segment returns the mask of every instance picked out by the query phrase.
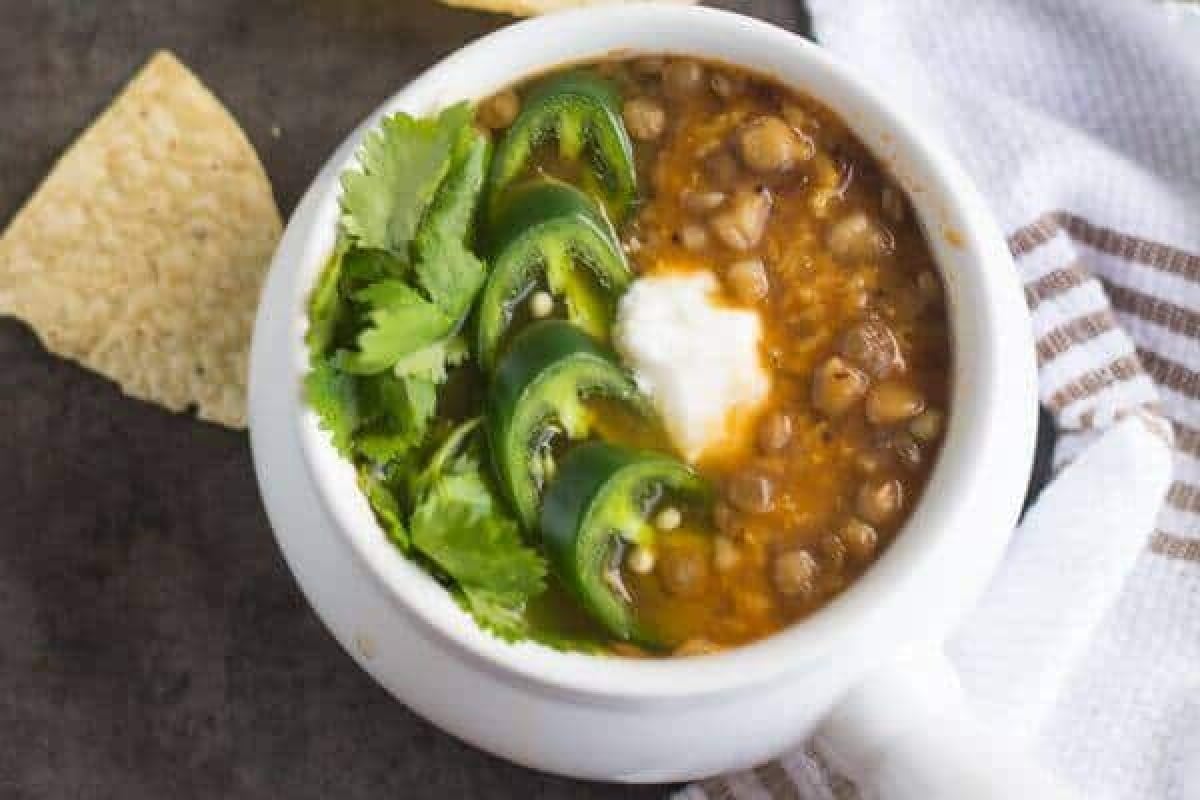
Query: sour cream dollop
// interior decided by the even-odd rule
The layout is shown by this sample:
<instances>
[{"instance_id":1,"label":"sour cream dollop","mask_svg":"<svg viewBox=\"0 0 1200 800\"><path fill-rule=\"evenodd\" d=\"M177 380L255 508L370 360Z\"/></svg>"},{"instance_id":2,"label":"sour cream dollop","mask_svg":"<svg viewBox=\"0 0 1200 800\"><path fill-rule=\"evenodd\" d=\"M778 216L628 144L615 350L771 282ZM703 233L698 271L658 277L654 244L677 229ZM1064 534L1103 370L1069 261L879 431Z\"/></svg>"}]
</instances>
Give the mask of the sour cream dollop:
<instances>
[{"instance_id":1,"label":"sour cream dollop","mask_svg":"<svg viewBox=\"0 0 1200 800\"><path fill-rule=\"evenodd\" d=\"M673 442L687 460L693 463L731 441L766 399L771 385L761 357L762 323L756 311L723 307L716 302L717 280L709 270L685 273L645 276L634 281L619 303L613 337L618 352L632 370L641 390L652 399Z\"/></svg>"}]
</instances>

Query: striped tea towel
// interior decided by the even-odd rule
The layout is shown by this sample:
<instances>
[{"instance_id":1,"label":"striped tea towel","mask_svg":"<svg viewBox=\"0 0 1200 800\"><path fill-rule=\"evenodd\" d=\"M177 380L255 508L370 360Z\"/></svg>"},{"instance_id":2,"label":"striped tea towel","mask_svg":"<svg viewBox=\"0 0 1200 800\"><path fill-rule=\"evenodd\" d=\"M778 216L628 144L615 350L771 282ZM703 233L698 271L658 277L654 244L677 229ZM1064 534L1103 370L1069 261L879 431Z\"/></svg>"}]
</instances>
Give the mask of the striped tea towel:
<instances>
[{"instance_id":1,"label":"striped tea towel","mask_svg":"<svg viewBox=\"0 0 1200 800\"><path fill-rule=\"evenodd\" d=\"M1010 728L1087 798L1200 800L1200 39L1171 25L1164 7L1134 0L809 0L818 40L936 131L973 177L1005 230L1024 281L1037 341L1041 399L1058 424L1057 475L1025 517L999 575L949 648L980 714ZM850 780L832 773L811 746L765 766L687 787L681 797L844 800L861 796Z\"/></svg>"}]
</instances>

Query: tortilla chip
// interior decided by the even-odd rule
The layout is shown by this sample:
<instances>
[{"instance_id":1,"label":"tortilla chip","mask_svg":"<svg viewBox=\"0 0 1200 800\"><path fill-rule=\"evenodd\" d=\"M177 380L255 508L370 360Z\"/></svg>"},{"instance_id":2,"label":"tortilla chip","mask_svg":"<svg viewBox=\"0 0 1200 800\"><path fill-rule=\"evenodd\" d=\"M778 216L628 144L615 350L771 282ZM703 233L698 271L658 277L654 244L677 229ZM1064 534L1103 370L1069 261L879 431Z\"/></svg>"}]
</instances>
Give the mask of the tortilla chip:
<instances>
[{"instance_id":1,"label":"tortilla chip","mask_svg":"<svg viewBox=\"0 0 1200 800\"><path fill-rule=\"evenodd\" d=\"M445 4L450 6L502 13L518 16L532 16L570 8L603 5L613 5L634 2L641 2L645 0L440 0ZM660 0L664 2L671 2L679 4L692 4L697 0Z\"/></svg>"},{"instance_id":2,"label":"tortilla chip","mask_svg":"<svg viewBox=\"0 0 1200 800\"><path fill-rule=\"evenodd\" d=\"M27 321L50 351L76 361L118 382L126 393L178 411L194 407L200 417L232 427L244 427L248 351L260 284L281 232L281 221L267 177L251 144L221 103L171 54L157 53L117 98L64 155L0 238L0 312Z\"/></svg>"}]
</instances>

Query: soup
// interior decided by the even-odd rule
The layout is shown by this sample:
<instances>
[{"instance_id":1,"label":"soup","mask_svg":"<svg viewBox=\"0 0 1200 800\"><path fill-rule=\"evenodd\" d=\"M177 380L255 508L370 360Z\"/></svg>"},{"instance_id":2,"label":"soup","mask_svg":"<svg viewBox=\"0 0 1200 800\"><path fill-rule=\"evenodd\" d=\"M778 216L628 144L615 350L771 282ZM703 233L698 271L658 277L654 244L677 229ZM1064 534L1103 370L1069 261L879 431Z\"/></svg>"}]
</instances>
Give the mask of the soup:
<instances>
[{"instance_id":1,"label":"soup","mask_svg":"<svg viewBox=\"0 0 1200 800\"><path fill-rule=\"evenodd\" d=\"M947 412L950 342L940 280L920 226L899 186L836 116L809 98L760 75L693 59L646 57L573 66L423 121L398 115L369 137L356 168L345 177L338 249L312 295L308 398L341 451L357 465L366 498L397 547L442 580L480 624L499 635L632 656L701 654L753 641L804 618L851 585L877 559L911 514L935 462Z\"/></svg>"}]
</instances>

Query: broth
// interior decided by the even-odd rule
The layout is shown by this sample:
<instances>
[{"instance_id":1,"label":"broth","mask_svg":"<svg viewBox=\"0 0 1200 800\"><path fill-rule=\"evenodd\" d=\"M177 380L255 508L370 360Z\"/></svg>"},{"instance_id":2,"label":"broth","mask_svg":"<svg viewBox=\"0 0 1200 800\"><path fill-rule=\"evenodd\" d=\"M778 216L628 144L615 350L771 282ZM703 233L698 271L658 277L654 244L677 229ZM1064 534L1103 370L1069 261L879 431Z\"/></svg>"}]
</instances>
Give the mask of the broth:
<instances>
[{"instance_id":1,"label":"broth","mask_svg":"<svg viewBox=\"0 0 1200 800\"><path fill-rule=\"evenodd\" d=\"M651 554L622 550L621 579L642 619L678 654L701 653L762 638L810 614L853 583L893 540L921 495L937 455L949 395L950 341L940 279L921 229L901 189L837 116L816 102L769 79L724 65L674 58L643 58L591 64L619 88L640 182L639 204L618 232L635 271L643 276L711 269L720 279L723 303L759 312L765 334L762 355L772 380L769 398L746 427L747 435L704 457L695 469L718 489L712 512L660 531ZM535 149L532 171L577 181L579 165L563 161L549 142ZM536 601L538 617L572 619L574 629L587 630L576 609L551 608L573 600L557 589ZM513 100L510 94L484 103L480 115L500 136L511 119L496 118L489 105ZM653 447L617 416L596 426ZM614 649L624 655L648 654L636 646L619 642ZM526 85L514 91L524 102Z\"/></svg>"}]
</instances>

